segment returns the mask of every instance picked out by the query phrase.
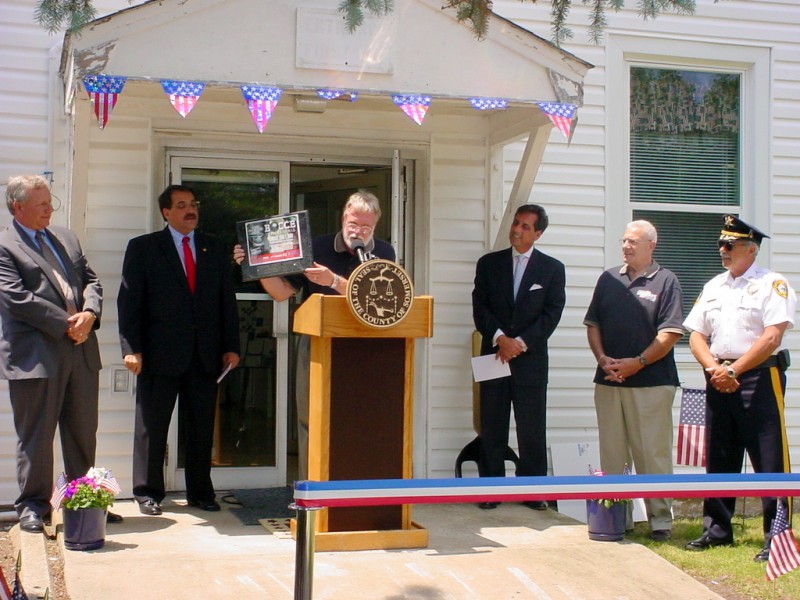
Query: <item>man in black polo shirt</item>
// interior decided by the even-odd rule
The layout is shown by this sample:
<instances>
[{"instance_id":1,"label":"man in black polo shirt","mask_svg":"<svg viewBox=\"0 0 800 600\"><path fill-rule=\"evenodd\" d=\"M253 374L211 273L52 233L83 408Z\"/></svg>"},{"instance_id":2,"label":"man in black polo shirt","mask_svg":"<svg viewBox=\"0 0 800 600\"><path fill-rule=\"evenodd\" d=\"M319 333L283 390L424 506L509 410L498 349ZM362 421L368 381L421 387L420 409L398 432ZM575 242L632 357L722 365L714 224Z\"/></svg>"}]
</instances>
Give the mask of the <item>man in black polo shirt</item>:
<instances>
[{"instance_id":1,"label":"man in black polo shirt","mask_svg":"<svg viewBox=\"0 0 800 600\"><path fill-rule=\"evenodd\" d=\"M679 282L673 273L653 261L653 254L657 241L657 231L649 222L640 220L629 223L622 239L624 265L607 270L600 276L584 321L590 347L597 361L594 398L599 430L601 467L608 474L621 474L632 458L637 474L671 474L673 436L672 405L679 380L673 354L673 346L683 335L682 294ZM645 499L652 539L658 541L669 540L672 523L671 499ZM628 529L632 528L632 510L628 510Z\"/></svg>"}]
</instances>

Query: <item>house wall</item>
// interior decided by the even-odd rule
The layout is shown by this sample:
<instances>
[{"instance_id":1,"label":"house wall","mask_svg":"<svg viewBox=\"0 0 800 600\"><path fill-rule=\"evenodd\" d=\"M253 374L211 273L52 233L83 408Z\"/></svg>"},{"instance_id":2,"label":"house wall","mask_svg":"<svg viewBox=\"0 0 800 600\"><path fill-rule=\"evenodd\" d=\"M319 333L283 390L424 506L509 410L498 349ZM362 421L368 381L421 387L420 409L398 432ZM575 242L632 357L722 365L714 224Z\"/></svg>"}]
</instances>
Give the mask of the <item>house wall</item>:
<instances>
[{"instance_id":1,"label":"house wall","mask_svg":"<svg viewBox=\"0 0 800 600\"><path fill-rule=\"evenodd\" d=\"M590 44L586 31L588 10L578 2L573 5L568 23L575 35L563 48L596 66L585 77L584 106L578 110L579 122L570 146L555 129L551 135L530 199L547 207L552 224L536 246L565 262L567 271L567 305L561 324L551 340L551 362L548 413L548 442L573 441L581 436L596 437L591 381L595 366L582 323L596 280L603 269L622 263L618 240L631 216L626 187L627 166L621 161L627 147L627 90L621 75L620 53L669 62L673 56L686 63L724 67L767 61L746 71L749 88L743 104L753 113L744 143L745 186L743 212L773 236L762 248L758 262L784 274L796 290L800 289L800 168L800 38L796 35L800 24L800 6L792 0L721 3L699 0L696 15L663 14L647 22L638 17L634 3L617 13L608 12L608 26L601 46ZM549 29L549 3L532 5L514 0L495 0L495 12L544 37ZM793 471L800 467L800 378L796 360L787 375L786 422ZM675 351L683 386L702 387L702 374L687 348ZM522 149L520 145L507 151L505 188L507 193ZM795 330L787 333L786 340L794 356L800 356L800 334ZM678 422L679 396L674 404L674 422ZM465 280L461 287L465 294L471 287ZM460 437L466 442L469 433L465 430Z\"/></svg>"}]
</instances>

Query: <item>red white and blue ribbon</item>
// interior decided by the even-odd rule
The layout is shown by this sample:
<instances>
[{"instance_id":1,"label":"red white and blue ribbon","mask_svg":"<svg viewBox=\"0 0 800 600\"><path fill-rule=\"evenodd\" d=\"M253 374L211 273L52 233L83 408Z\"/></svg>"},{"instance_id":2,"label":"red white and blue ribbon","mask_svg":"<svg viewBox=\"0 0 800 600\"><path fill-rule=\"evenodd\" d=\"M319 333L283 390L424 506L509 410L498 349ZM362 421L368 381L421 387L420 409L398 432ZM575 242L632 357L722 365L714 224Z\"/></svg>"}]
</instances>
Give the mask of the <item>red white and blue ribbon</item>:
<instances>
[{"instance_id":1,"label":"red white and blue ribbon","mask_svg":"<svg viewBox=\"0 0 800 600\"><path fill-rule=\"evenodd\" d=\"M272 116L282 93L282 89L275 87L268 87L244 85L240 88L246 101L253 120L257 127L261 134Z\"/></svg>"},{"instance_id":2,"label":"red white and blue ribbon","mask_svg":"<svg viewBox=\"0 0 800 600\"><path fill-rule=\"evenodd\" d=\"M431 101L431 96L415 95L392 95L392 99L395 105L401 108L406 115L419 125L421 125L425 117Z\"/></svg>"},{"instance_id":3,"label":"red white and blue ribbon","mask_svg":"<svg viewBox=\"0 0 800 600\"><path fill-rule=\"evenodd\" d=\"M204 89L206 83L200 82L169 80L161 80L162 87L165 93L169 95L170 102L178 113L184 118L192 111Z\"/></svg>"},{"instance_id":4,"label":"red white and blue ribbon","mask_svg":"<svg viewBox=\"0 0 800 600\"><path fill-rule=\"evenodd\" d=\"M774 473L745 474L667 475L628 475L483 478L330 481L324 482L296 481L294 497L296 505L303 508L343 506L372 506L383 505L520 501L539 500L702 497L775 496L800 496L800 474Z\"/></svg>"},{"instance_id":5,"label":"red white and blue ribbon","mask_svg":"<svg viewBox=\"0 0 800 600\"><path fill-rule=\"evenodd\" d=\"M539 102L538 106L550 119L558 130L562 132L567 140L570 140L572 122L577 106L570 104L566 104L551 102Z\"/></svg>"},{"instance_id":6,"label":"red white and blue ribbon","mask_svg":"<svg viewBox=\"0 0 800 600\"><path fill-rule=\"evenodd\" d=\"M127 79L126 77L95 75L84 76L83 83L93 105L94 111L101 129L105 127L110 117L112 111L124 86Z\"/></svg>"},{"instance_id":7,"label":"red white and blue ribbon","mask_svg":"<svg viewBox=\"0 0 800 600\"><path fill-rule=\"evenodd\" d=\"M328 100L336 99L344 96L348 96L351 102L355 102L358 97L358 93L354 91L350 91L342 89L317 89L316 92L319 97Z\"/></svg>"},{"instance_id":8,"label":"red white and blue ribbon","mask_svg":"<svg viewBox=\"0 0 800 600\"><path fill-rule=\"evenodd\" d=\"M497 98L471 97L469 100L474 109L481 110L487 110L498 109L505 110L508 105L508 100Z\"/></svg>"}]
</instances>

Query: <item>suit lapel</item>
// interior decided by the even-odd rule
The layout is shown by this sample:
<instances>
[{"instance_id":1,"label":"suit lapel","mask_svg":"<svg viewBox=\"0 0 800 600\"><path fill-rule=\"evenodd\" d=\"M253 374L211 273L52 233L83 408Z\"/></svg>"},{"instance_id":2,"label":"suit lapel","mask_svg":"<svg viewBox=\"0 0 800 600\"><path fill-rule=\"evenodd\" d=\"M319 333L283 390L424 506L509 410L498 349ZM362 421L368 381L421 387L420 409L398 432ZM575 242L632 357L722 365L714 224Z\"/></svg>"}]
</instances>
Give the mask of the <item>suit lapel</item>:
<instances>
[{"instance_id":1,"label":"suit lapel","mask_svg":"<svg viewBox=\"0 0 800 600\"><path fill-rule=\"evenodd\" d=\"M62 288L51 266L37 248L34 243L26 233L21 232L15 224L12 230L18 244L23 251L33 260L62 299L66 302ZM54 235L48 230L47 232L56 247L64 248ZM71 261L67 260L66 264L71 265ZM73 285L72 280L69 285Z\"/></svg>"}]
</instances>

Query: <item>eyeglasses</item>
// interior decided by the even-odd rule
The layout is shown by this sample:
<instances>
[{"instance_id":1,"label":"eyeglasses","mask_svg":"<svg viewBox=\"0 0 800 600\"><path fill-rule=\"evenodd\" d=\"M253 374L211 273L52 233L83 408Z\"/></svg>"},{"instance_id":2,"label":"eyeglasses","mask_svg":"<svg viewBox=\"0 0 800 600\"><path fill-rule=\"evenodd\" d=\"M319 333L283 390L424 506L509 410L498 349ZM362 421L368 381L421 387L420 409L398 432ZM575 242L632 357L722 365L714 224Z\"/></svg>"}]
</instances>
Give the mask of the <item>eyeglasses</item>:
<instances>
[{"instance_id":1,"label":"eyeglasses","mask_svg":"<svg viewBox=\"0 0 800 600\"><path fill-rule=\"evenodd\" d=\"M367 225L363 225L359 226L356 222L349 222L345 224L347 229L353 231L358 231L364 235L368 235L371 234L374 228Z\"/></svg>"},{"instance_id":2,"label":"eyeglasses","mask_svg":"<svg viewBox=\"0 0 800 600\"><path fill-rule=\"evenodd\" d=\"M650 240L639 240L628 238L624 238L618 241L623 245L630 244L628 245L635 246L648 242Z\"/></svg>"},{"instance_id":3,"label":"eyeglasses","mask_svg":"<svg viewBox=\"0 0 800 600\"><path fill-rule=\"evenodd\" d=\"M193 208L197 208L201 205L199 201L195 201L187 202L182 201L173 205L172 208L179 210L184 210L190 207Z\"/></svg>"},{"instance_id":4,"label":"eyeglasses","mask_svg":"<svg viewBox=\"0 0 800 600\"><path fill-rule=\"evenodd\" d=\"M730 242L732 241L720 241L722 240L718 241L718 245L719 249L723 249L727 252L730 252L735 245L736 245L736 241Z\"/></svg>"}]
</instances>

